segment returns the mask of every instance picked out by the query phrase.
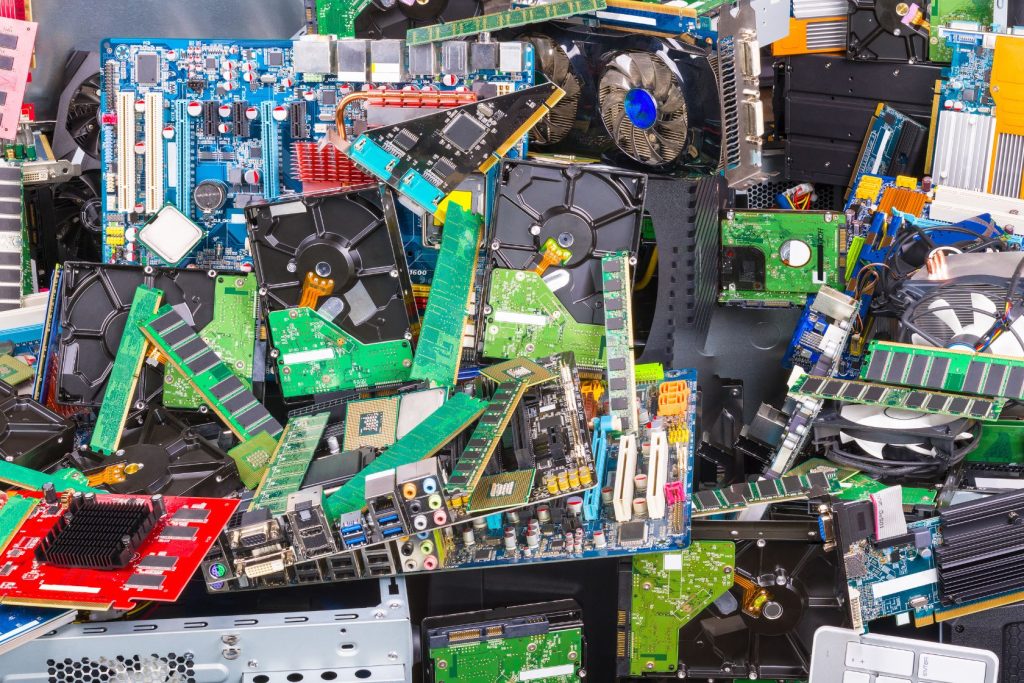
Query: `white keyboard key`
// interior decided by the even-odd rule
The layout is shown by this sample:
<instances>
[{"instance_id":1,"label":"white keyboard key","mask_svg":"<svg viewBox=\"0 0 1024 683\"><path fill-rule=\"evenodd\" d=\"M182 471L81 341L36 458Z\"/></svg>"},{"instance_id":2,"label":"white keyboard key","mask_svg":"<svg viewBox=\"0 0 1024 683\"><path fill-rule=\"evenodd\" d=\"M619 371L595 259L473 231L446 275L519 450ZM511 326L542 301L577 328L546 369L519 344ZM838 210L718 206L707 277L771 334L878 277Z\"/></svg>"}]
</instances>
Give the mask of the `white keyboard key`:
<instances>
[{"instance_id":1,"label":"white keyboard key","mask_svg":"<svg viewBox=\"0 0 1024 683\"><path fill-rule=\"evenodd\" d=\"M875 679L875 683L910 683L912 682L908 679L891 677L889 676L880 675Z\"/></svg>"},{"instance_id":2,"label":"white keyboard key","mask_svg":"<svg viewBox=\"0 0 1024 683\"><path fill-rule=\"evenodd\" d=\"M883 674L889 674L899 676L912 676L914 672L914 651L862 644L860 643L852 642L847 645L846 654L846 666L874 671Z\"/></svg>"},{"instance_id":3,"label":"white keyboard key","mask_svg":"<svg viewBox=\"0 0 1024 683\"><path fill-rule=\"evenodd\" d=\"M919 663L918 677L927 681L934 681L940 683L984 683L987 667L984 661L971 660L953 657L922 653Z\"/></svg>"},{"instance_id":4,"label":"white keyboard key","mask_svg":"<svg viewBox=\"0 0 1024 683\"><path fill-rule=\"evenodd\" d=\"M845 671L844 674L843 683L870 683L870 675L867 673L852 671Z\"/></svg>"}]
</instances>

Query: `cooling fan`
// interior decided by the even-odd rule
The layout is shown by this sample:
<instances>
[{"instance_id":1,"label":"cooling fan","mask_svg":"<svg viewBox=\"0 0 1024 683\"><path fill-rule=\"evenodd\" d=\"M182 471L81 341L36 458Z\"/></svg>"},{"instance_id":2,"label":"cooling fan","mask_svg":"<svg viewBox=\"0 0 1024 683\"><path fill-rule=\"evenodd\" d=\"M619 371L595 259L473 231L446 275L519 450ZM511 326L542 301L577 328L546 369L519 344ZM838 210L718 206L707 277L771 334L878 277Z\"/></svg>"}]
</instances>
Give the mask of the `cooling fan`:
<instances>
[{"instance_id":1,"label":"cooling fan","mask_svg":"<svg viewBox=\"0 0 1024 683\"><path fill-rule=\"evenodd\" d=\"M720 138L716 80L708 58L699 50L673 41L636 38L638 49L608 54L599 78L598 103L602 122L620 154L648 169L667 172L685 169L693 171L712 171L719 162ZM612 153L612 161L621 162L618 156Z\"/></svg>"},{"instance_id":2,"label":"cooling fan","mask_svg":"<svg viewBox=\"0 0 1024 683\"><path fill-rule=\"evenodd\" d=\"M550 81L562 89L566 93L563 97L548 114L541 119L530 131L530 139L532 143L542 146L554 145L564 140L573 128L578 117L583 86L580 75L574 71L565 44L556 42L553 38L543 35L534 35L525 37L534 47L537 69Z\"/></svg>"},{"instance_id":3,"label":"cooling fan","mask_svg":"<svg viewBox=\"0 0 1024 683\"><path fill-rule=\"evenodd\" d=\"M806 678L814 632L821 626L843 626L847 618L846 611L835 592L834 577L839 573L834 554L824 552L822 544L797 541L769 540L736 544L735 586L680 630L680 672L686 671L685 677L697 679L738 678Z\"/></svg>"},{"instance_id":4,"label":"cooling fan","mask_svg":"<svg viewBox=\"0 0 1024 683\"><path fill-rule=\"evenodd\" d=\"M172 496L229 497L242 486L235 464L213 441L204 437L202 425L193 426L168 411L158 408L150 411L143 417L133 418L116 454L107 456L84 450L77 452L75 466L90 478L90 482L117 494L160 494ZM212 434L206 435L216 438L221 428L211 424ZM131 429L133 423L142 425Z\"/></svg>"},{"instance_id":5,"label":"cooling fan","mask_svg":"<svg viewBox=\"0 0 1024 683\"><path fill-rule=\"evenodd\" d=\"M280 203L249 207L246 216L257 276L266 294L267 311L299 306L306 274L333 281L333 288L320 299L318 309L347 333L364 343L410 339L416 310L394 204L390 191L373 190L310 195Z\"/></svg>"},{"instance_id":6,"label":"cooling fan","mask_svg":"<svg viewBox=\"0 0 1024 683\"><path fill-rule=\"evenodd\" d=\"M52 146L55 157L79 163L83 171L97 169L100 165L100 128L98 116L101 90L100 75L100 61L98 53L78 51L71 54L65 66L64 88L60 96Z\"/></svg>"},{"instance_id":7,"label":"cooling fan","mask_svg":"<svg viewBox=\"0 0 1024 683\"><path fill-rule=\"evenodd\" d=\"M888 479L917 478L934 478L962 460L976 445L980 430L977 423L967 419L877 406L831 402L814 423L815 443L824 447L826 457L840 465L855 467L862 471Z\"/></svg>"},{"instance_id":8,"label":"cooling fan","mask_svg":"<svg viewBox=\"0 0 1024 683\"><path fill-rule=\"evenodd\" d=\"M1024 266L1024 257L1018 252L976 254L953 254L946 258L944 280L933 280L919 271L912 280L903 285L901 294L906 303L900 322L902 341L920 345L971 350L1012 357L1024 357L1024 320L1020 308L1024 278L1015 277L1016 269Z\"/></svg>"}]
</instances>

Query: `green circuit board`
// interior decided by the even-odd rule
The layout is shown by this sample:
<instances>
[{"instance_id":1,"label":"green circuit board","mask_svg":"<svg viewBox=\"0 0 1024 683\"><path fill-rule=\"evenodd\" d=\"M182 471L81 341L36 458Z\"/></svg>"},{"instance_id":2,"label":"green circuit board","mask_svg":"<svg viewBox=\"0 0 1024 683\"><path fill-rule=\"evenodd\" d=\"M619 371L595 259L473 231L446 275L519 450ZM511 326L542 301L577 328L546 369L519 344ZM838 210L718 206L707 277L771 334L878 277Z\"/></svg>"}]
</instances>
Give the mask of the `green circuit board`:
<instances>
[{"instance_id":1,"label":"green circuit board","mask_svg":"<svg viewBox=\"0 0 1024 683\"><path fill-rule=\"evenodd\" d=\"M582 648L583 636L581 627L517 637L493 638L432 649L428 652L433 665L435 683L504 683L510 681L530 681L534 683L577 683L579 671L583 664Z\"/></svg>"},{"instance_id":2,"label":"green circuit board","mask_svg":"<svg viewBox=\"0 0 1024 683\"><path fill-rule=\"evenodd\" d=\"M223 275L218 277L215 285L213 319L199 334L218 356L239 378L246 387L251 389L255 348L258 326L256 312L258 284L255 274L250 273L246 275ZM203 403L202 398L191 386L182 373L169 366L165 371L163 394L163 405L170 408L197 409Z\"/></svg>"},{"instance_id":3,"label":"green circuit board","mask_svg":"<svg viewBox=\"0 0 1024 683\"><path fill-rule=\"evenodd\" d=\"M411 46L425 43L445 41L476 35L483 32L491 32L541 22L555 20L580 14L602 10L607 7L606 0L557 0L547 3L515 8L465 19L409 29L406 38L407 44Z\"/></svg>"},{"instance_id":4,"label":"green circuit board","mask_svg":"<svg viewBox=\"0 0 1024 683\"><path fill-rule=\"evenodd\" d=\"M32 378L34 374L33 368L19 359L9 355L4 354L0 356L0 380L12 386L16 386Z\"/></svg>"},{"instance_id":5,"label":"green circuit board","mask_svg":"<svg viewBox=\"0 0 1024 683\"><path fill-rule=\"evenodd\" d=\"M371 0L317 0L315 4L316 24L316 32L322 35L335 35L339 38L355 38L355 22L359 15L371 4ZM313 18L307 16L307 21Z\"/></svg>"},{"instance_id":6,"label":"green circuit board","mask_svg":"<svg viewBox=\"0 0 1024 683\"><path fill-rule=\"evenodd\" d=\"M254 489L260 484L277 447L278 439L262 431L261 433L250 439L239 444L228 451L228 455L234 460L242 483L249 489Z\"/></svg>"},{"instance_id":7,"label":"green circuit board","mask_svg":"<svg viewBox=\"0 0 1024 683\"><path fill-rule=\"evenodd\" d=\"M734 585L735 545L732 541L695 541L686 550L634 556L633 560L627 655L632 675L676 672L679 664L679 630Z\"/></svg>"},{"instance_id":8,"label":"green circuit board","mask_svg":"<svg viewBox=\"0 0 1024 683\"><path fill-rule=\"evenodd\" d=\"M940 36L939 29L955 21L975 22L981 27L987 27L992 25L994 17L994 2L990 0L930 0L928 8L930 31L928 60L932 62L950 62L952 57L952 51L944 37Z\"/></svg>"},{"instance_id":9,"label":"green circuit board","mask_svg":"<svg viewBox=\"0 0 1024 683\"><path fill-rule=\"evenodd\" d=\"M312 395L391 384L408 380L413 361L411 343L406 340L363 344L311 308L300 307L270 312L268 316L270 332L277 355L278 377L285 398Z\"/></svg>"},{"instance_id":10,"label":"green circuit board","mask_svg":"<svg viewBox=\"0 0 1024 683\"><path fill-rule=\"evenodd\" d=\"M843 290L840 274L845 264L845 214L825 211L784 211L740 212L729 212L721 227L720 290L719 301L726 304L761 306L804 306L808 296L816 293L824 285Z\"/></svg>"},{"instance_id":11,"label":"green circuit board","mask_svg":"<svg viewBox=\"0 0 1024 683\"><path fill-rule=\"evenodd\" d=\"M261 507L270 509L273 514L281 514L285 511L288 496L301 488L302 483L330 417L330 413L325 412L315 415L307 415L295 417L286 424L270 462L251 502L250 509Z\"/></svg>"},{"instance_id":12,"label":"green circuit board","mask_svg":"<svg viewBox=\"0 0 1024 683\"><path fill-rule=\"evenodd\" d=\"M439 256L411 372L412 379L430 380L438 386L450 387L456 383L462 352L462 345L467 309L476 273L482 220L480 216L464 209L457 202L449 202Z\"/></svg>"},{"instance_id":13,"label":"green circuit board","mask_svg":"<svg viewBox=\"0 0 1024 683\"><path fill-rule=\"evenodd\" d=\"M111 455L117 450L136 389L148 343L140 329L141 325L149 321L159 308L163 297L162 291L142 285L136 289L110 374L107 380L102 403L90 442L90 448L99 453Z\"/></svg>"},{"instance_id":14,"label":"green circuit board","mask_svg":"<svg viewBox=\"0 0 1024 683\"><path fill-rule=\"evenodd\" d=\"M578 368L604 370L606 354L604 326L585 324L576 321L540 276L533 272L504 269L494 269L491 274L490 287L486 312L483 321L483 353L485 357L508 359L520 357L535 359L566 351L574 352Z\"/></svg>"}]
</instances>

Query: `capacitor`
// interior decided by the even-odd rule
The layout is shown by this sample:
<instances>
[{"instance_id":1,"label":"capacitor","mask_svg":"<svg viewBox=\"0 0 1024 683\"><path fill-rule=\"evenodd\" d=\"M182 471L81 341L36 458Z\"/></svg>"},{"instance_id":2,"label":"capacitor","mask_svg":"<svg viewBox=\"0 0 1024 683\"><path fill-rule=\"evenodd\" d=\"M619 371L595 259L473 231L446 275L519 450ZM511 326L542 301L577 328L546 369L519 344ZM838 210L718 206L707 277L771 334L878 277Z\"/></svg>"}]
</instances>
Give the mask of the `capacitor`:
<instances>
[{"instance_id":1,"label":"capacitor","mask_svg":"<svg viewBox=\"0 0 1024 683\"><path fill-rule=\"evenodd\" d=\"M227 119L231 117L232 113L232 109L231 105L225 103L220 105L218 109L218 113L221 118Z\"/></svg>"},{"instance_id":2,"label":"capacitor","mask_svg":"<svg viewBox=\"0 0 1024 683\"><path fill-rule=\"evenodd\" d=\"M603 530L596 530L593 534L593 538L594 544L596 548L605 548L607 545L605 534Z\"/></svg>"},{"instance_id":3,"label":"capacitor","mask_svg":"<svg viewBox=\"0 0 1024 683\"><path fill-rule=\"evenodd\" d=\"M259 110L255 107L248 107L245 112L245 115L248 120L254 120L258 118L259 114Z\"/></svg>"},{"instance_id":4,"label":"capacitor","mask_svg":"<svg viewBox=\"0 0 1024 683\"><path fill-rule=\"evenodd\" d=\"M648 480L647 475L642 473L634 475L634 487L637 493L645 493L647 489Z\"/></svg>"},{"instance_id":5,"label":"capacitor","mask_svg":"<svg viewBox=\"0 0 1024 683\"><path fill-rule=\"evenodd\" d=\"M337 436L329 436L326 441L330 454L337 454L341 452L340 444L338 440Z\"/></svg>"},{"instance_id":6,"label":"capacitor","mask_svg":"<svg viewBox=\"0 0 1024 683\"><path fill-rule=\"evenodd\" d=\"M636 515L643 516L647 514L647 503L645 498L633 498L632 505L633 511Z\"/></svg>"},{"instance_id":7,"label":"capacitor","mask_svg":"<svg viewBox=\"0 0 1024 683\"><path fill-rule=\"evenodd\" d=\"M539 534L540 528L540 522L536 518L532 518L528 521L527 528L528 532L538 532Z\"/></svg>"},{"instance_id":8,"label":"capacitor","mask_svg":"<svg viewBox=\"0 0 1024 683\"><path fill-rule=\"evenodd\" d=\"M603 504L611 504L613 501L614 492L612 487L603 487L601 491L601 500Z\"/></svg>"},{"instance_id":9,"label":"capacitor","mask_svg":"<svg viewBox=\"0 0 1024 683\"><path fill-rule=\"evenodd\" d=\"M151 496L151 500L153 512L159 516L162 516L166 514L167 510L164 498L162 494L156 494Z\"/></svg>"},{"instance_id":10,"label":"capacitor","mask_svg":"<svg viewBox=\"0 0 1024 683\"><path fill-rule=\"evenodd\" d=\"M551 473L545 475L544 479L544 483L550 495L558 495L558 486L556 477Z\"/></svg>"},{"instance_id":11,"label":"capacitor","mask_svg":"<svg viewBox=\"0 0 1024 683\"><path fill-rule=\"evenodd\" d=\"M274 120L278 122L285 122L288 118L288 110L285 106L277 105L272 111L272 115Z\"/></svg>"},{"instance_id":12,"label":"capacitor","mask_svg":"<svg viewBox=\"0 0 1024 683\"><path fill-rule=\"evenodd\" d=\"M581 514L583 509L583 498L576 496L574 496L567 499L567 509L569 513L577 516Z\"/></svg>"},{"instance_id":13,"label":"capacitor","mask_svg":"<svg viewBox=\"0 0 1024 683\"><path fill-rule=\"evenodd\" d=\"M54 484L51 482L47 482L43 484L42 490L45 502L52 505L57 503L58 497Z\"/></svg>"},{"instance_id":14,"label":"capacitor","mask_svg":"<svg viewBox=\"0 0 1024 683\"><path fill-rule=\"evenodd\" d=\"M526 543L529 548L536 548L539 546L541 535L537 532L528 532L526 535Z\"/></svg>"},{"instance_id":15,"label":"capacitor","mask_svg":"<svg viewBox=\"0 0 1024 683\"><path fill-rule=\"evenodd\" d=\"M576 469L570 469L567 474L569 486L572 490L580 487L580 481L578 473Z\"/></svg>"},{"instance_id":16,"label":"capacitor","mask_svg":"<svg viewBox=\"0 0 1024 683\"><path fill-rule=\"evenodd\" d=\"M203 106L201 102L196 101L192 101L187 104L186 110L189 116L194 117L198 117L202 115L203 111Z\"/></svg>"},{"instance_id":17,"label":"capacitor","mask_svg":"<svg viewBox=\"0 0 1024 683\"><path fill-rule=\"evenodd\" d=\"M486 530L487 526L487 521L485 517L477 517L472 520L472 526L474 530L478 530L482 531Z\"/></svg>"},{"instance_id":18,"label":"capacitor","mask_svg":"<svg viewBox=\"0 0 1024 683\"><path fill-rule=\"evenodd\" d=\"M252 83L258 80L258 75L253 72L247 72L242 75L243 81L247 83Z\"/></svg>"},{"instance_id":19,"label":"capacitor","mask_svg":"<svg viewBox=\"0 0 1024 683\"><path fill-rule=\"evenodd\" d=\"M929 176L924 176L921 180L921 188L922 192L927 193L932 189L932 178Z\"/></svg>"},{"instance_id":20,"label":"capacitor","mask_svg":"<svg viewBox=\"0 0 1024 683\"><path fill-rule=\"evenodd\" d=\"M217 127L218 132L223 135L226 135L231 133L233 129L229 123L220 123Z\"/></svg>"},{"instance_id":21,"label":"capacitor","mask_svg":"<svg viewBox=\"0 0 1024 683\"><path fill-rule=\"evenodd\" d=\"M568 474L564 472L560 472L557 476L558 486L559 491L562 492L568 491L570 487L568 476Z\"/></svg>"},{"instance_id":22,"label":"capacitor","mask_svg":"<svg viewBox=\"0 0 1024 683\"><path fill-rule=\"evenodd\" d=\"M134 152L138 155L144 155L146 151L146 146L145 142L139 141L134 146Z\"/></svg>"},{"instance_id":23,"label":"capacitor","mask_svg":"<svg viewBox=\"0 0 1024 683\"><path fill-rule=\"evenodd\" d=\"M258 171L254 169L247 169L244 174L244 179L247 184L252 185L259 185L261 181L260 175Z\"/></svg>"},{"instance_id":24,"label":"capacitor","mask_svg":"<svg viewBox=\"0 0 1024 683\"><path fill-rule=\"evenodd\" d=\"M517 541L514 529L510 527L506 527L503 540L504 547L509 550L513 550L517 548Z\"/></svg>"},{"instance_id":25,"label":"capacitor","mask_svg":"<svg viewBox=\"0 0 1024 683\"><path fill-rule=\"evenodd\" d=\"M473 528L467 528L462 530L462 539L464 546L469 547L475 545L475 534Z\"/></svg>"},{"instance_id":26,"label":"capacitor","mask_svg":"<svg viewBox=\"0 0 1024 683\"><path fill-rule=\"evenodd\" d=\"M574 538L571 534L566 534L563 538L564 543L566 552L570 554L574 552L574 548L575 546L574 542Z\"/></svg>"},{"instance_id":27,"label":"capacitor","mask_svg":"<svg viewBox=\"0 0 1024 683\"><path fill-rule=\"evenodd\" d=\"M307 102L311 102L315 100L317 95L316 91L311 90L307 90L303 92L303 99L307 101Z\"/></svg>"},{"instance_id":28,"label":"capacitor","mask_svg":"<svg viewBox=\"0 0 1024 683\"><path fill-rule=\"evenodd\" d=\"M513 510L506 512L506 520L508 524L513 525L518 525L520 522L520 517L518 511Z\"/></svg>"},{"instance_id":29,"label":"capacitor","mask_svg":"<svg viewBox=\"0 0 1024 683\"><path fill-rule=\"evenodd\" d=\"M144 99L137 99L134 104L134 108L137 113L144 113L146 108L146 104Z\"/></svg>"},{"instance_id":30,"label":"capacitor","mask_svg":"<svg viewBox=\"0 0 1024 683\"><path fill-rule=\"evenodd\" d=\"M551 518L549 506L543 505L537 507L537 518L541 523L545 523L550 522Z\"/></svg>"},{"instance_id":31,"label":"capacitor","mask_svg":"<svg viewBox=\"0 0 1024 683\"><path fill-rule=\"evenodd\" d=\"M162 132L162 136L167 140L173 140L175 136L175 129L173 125L165 126Z\"/></svg>"},{"instance_id":32,"label":"capacitor","mask_svg":"<svg viewBox=\"0 0 1024 683\"><path fill-rule=\"evenodd\" d=\"M585 487L590 485L593 480L591 471L589 467L580 467L577 474L580 484Z\"/></svg>"}]
</instances>

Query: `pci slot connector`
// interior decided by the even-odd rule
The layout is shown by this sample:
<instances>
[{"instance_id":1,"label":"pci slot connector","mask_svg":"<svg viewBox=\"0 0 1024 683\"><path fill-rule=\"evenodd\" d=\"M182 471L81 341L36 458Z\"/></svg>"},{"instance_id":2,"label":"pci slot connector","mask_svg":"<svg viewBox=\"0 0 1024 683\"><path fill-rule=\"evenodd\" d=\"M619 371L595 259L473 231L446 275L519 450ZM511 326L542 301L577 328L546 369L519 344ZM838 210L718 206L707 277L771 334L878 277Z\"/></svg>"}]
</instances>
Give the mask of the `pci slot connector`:
<instances>
[{"instance_id":1,"label":"pci slot connector","mask_svg":"<svg viewBox=\"0 0 1024 683\"><path fill-rule=\"evenodd\" d=\"M151 92L144 95L144 104L145 178L145 210L147 214L153 214L157 212L163 207L164 199L164 154L163 121L164 97L161 92Z\"/></svg>"},{"instance_id":2,"label":"pci slot connector","mask_svg":"<svg viewBox=\"0 0 1024 683\"><path fill-rule=\"evenodd\" d=\"M136 129L135 92L121 91L117 95L117 158L118 162L117 171L117 211L121 213L130 213L135 210L136 198L136 184L137 180L135 155Z\"/></svg>"}]
</instances>

